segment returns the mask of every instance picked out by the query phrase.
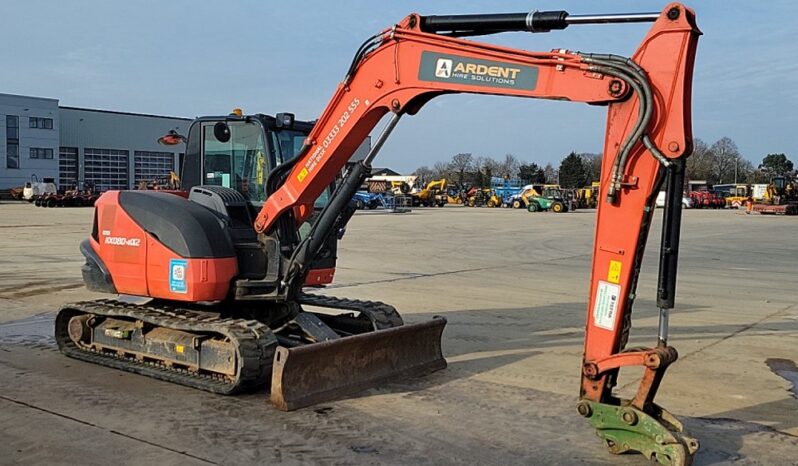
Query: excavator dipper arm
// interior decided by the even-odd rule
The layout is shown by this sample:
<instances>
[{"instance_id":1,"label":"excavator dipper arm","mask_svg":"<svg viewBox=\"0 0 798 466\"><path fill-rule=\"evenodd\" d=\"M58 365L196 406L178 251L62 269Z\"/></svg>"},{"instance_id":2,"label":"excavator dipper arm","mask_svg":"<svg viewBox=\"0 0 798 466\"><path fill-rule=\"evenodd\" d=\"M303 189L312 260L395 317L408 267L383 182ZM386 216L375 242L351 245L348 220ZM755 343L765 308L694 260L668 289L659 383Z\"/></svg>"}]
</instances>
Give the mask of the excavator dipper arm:
<instances>
[{"instance_id":1,"label":"excavator dipper arm","mask_svg":"<svg viewBox=\"0 0 798 466\"><path fill-rule=\"evenodd\" d=\"M393 118L364 161L352 168L334 197L349 199L393 126L403 114L415 114L430 99L443 94L466 93L563 100L608 106L600 191L604 197L598 208L587 318L579 413L588 418L613 452L637 451L666 464L689 464L698 442L682 434L679 422L652 401L665 370L677 357L676 350L667 345L667 331L661 333L658 345L650 349L625 349L640 266L657 193L666 178L677 179L684 160L692 151L690 111L691 80L698 35L693 11L675 2L659 13L634 15L570 16L565 12L536 12L527 14L424 17L412 13L400 23L367 40L358 51L349 70L305 142L304 150L288 174L282 173L282 184L270 194L256 220L256 231L265 234L278 230L278 220L286 214L301 218L309 212L307 208L335 178L355 150L385 114L393 113ZM631 58L564 51L530 52L465 40L456 37L510 31L545 31L582 23L634 22L653 21L653 26ZM672 304L680 202L670 206L665 221L673 226L668 234L665 275L660 281L660 296L672 292L661 301L665 317ZM611 392L622 366L643 366L645 372L634 400L617 400ZM330 219L336 215L335 198L328 206Z\"/></svg>"}]
</instances>

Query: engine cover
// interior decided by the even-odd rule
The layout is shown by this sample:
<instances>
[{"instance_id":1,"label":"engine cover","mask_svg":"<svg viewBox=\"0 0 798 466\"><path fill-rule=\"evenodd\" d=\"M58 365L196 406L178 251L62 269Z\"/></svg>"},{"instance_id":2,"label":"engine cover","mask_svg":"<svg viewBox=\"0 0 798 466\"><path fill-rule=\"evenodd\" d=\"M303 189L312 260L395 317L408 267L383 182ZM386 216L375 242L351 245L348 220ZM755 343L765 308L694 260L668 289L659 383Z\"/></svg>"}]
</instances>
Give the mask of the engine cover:
<instances>
[{"instance_id":1,"label":"engine cover","mask_svg":"<svg viewBox=\"0 0 798 466\"><path fill-rule=\"evenodd\" d=\"M232 240L219 217L206 208L176 195L151 191L108 191L96 201L95 226L88 244L95 255L85 253L87 260L84 270L84 279L89 288L104 292L114 289L119 293L182 301L219 301L227 298L231 282L238 272L236 255ZM98 280L85 280L88 272L88 276L110 275L113 286L98 287Z\"/></svg>"}]
</instances>

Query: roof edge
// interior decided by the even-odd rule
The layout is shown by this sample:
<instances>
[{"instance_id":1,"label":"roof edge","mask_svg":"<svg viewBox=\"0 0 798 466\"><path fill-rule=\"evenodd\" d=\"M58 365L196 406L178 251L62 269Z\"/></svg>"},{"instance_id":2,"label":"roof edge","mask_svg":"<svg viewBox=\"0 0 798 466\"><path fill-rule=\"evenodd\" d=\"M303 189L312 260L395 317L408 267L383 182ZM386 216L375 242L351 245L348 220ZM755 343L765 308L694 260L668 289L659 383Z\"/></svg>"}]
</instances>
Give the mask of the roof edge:
<instances>
[{"instance_id":1,"label":"roof edge","mask_svg":"<svg viewBox=\"0 0 798 466\"><path fill-rule=\"evenodd\" d=\"M59 109L83 111L102 113L144 117L168 119L177 120L189 121L193 121L193 118L150 114L140 113L109 110L86 108L81 107L65 106L60 106L59 104Z\"/></svg>"}]
</instances>

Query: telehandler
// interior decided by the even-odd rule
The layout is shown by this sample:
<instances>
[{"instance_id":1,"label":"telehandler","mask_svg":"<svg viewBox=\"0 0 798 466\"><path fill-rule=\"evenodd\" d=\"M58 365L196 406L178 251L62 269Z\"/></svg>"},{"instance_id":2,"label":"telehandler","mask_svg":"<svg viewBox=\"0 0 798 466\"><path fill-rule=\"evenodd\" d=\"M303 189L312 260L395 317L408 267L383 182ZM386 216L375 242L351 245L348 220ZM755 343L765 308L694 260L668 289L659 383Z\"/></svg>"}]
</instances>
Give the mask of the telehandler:
<instances>
[{"instance_id":1,"label":"telehandler","mask_svg":"<svg viewBox=\"0 0 798 466\"><path fill-rule=\"evenodd\" d=\"M693 65L699 34L693 10L672 2L662 12L608 15L571 15L564 11L444 16L413 15L365 40L317 123L299 128L291 115L197 119L189 132L185 165L181 179L191 190L187 198L155 191L110 191L97 201L93 231L81 248L87 260L82 272L89 288L133 296L65 305L56 318L56 340L66 355L221 393L230 393L271 381L272 401L283 410L301 407L380 384L383 380L444 368L440 347L443 317L406 326L392 307L381 303L332 298L307 292L307 286L330 283L334 271L335 245L351 213L351 198L371 172L371 163L402 116L416 114L430 99L443 94L467 93L561 100L607 106L608 114L589 294L578 412L589 420L613 454L635 451L664 464L689 464L699 442L684 433L680 421L653 401L666 370L678 357L668 342L668 318L674 304L684 164L692 149L690 109ZM467 40L462 37L517 31L546 32L578 24L654 22L633 57L567 51L533 52ZM661 316L656 346L627 348L636 287L657 193L664 184L668 193L664 215L657 301ZM621 367L642 367L644 371L635 396L627 401L613 395ZM366 157L350 166L340 181L335 181L354 152L385 115L391 115ZM312 306L326 307L329 312L308 312Z\"/></svg>"}]
</instances>

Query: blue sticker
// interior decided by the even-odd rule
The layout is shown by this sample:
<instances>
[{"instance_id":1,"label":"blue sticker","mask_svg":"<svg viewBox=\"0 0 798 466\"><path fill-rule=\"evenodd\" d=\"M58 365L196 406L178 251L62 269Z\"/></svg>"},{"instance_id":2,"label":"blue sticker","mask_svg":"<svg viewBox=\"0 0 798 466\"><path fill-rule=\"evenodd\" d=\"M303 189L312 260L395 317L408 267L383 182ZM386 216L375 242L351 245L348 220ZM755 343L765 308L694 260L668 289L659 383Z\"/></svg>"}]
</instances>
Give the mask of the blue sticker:
<instances>
[{"instance_id":1,"label":"blue sticker","mask_svg":"<svg viewBox=\"0 0 798 466\"><path fill-rule=\"evenodd\" d=\"M187 261L180 259L170 259L170 270L169 275L170 291L177 293L187 293Z\"/></svg>"}]
</instances>

